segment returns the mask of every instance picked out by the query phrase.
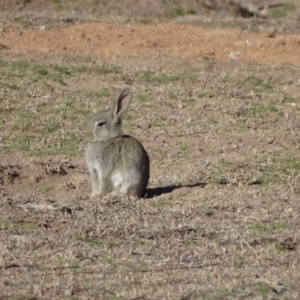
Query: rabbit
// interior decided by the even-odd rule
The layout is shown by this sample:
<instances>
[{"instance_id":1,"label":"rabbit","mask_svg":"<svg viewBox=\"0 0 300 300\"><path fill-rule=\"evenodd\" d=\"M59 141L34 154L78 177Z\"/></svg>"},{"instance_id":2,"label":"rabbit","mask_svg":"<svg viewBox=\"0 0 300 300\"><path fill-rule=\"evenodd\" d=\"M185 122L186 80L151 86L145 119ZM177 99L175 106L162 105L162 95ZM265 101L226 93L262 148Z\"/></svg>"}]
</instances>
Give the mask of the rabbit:
<instances>
[{"instance_id":1,"label":"rabbit","mask_svg":"<svg viewBox=\"0 0 300 300\"><path fill-rule=\"evenodd\" d=\"M99 112L90 117L86 124L86 129L88 138L88 142L86 152L86 160L92 183L92 195L118 194L130 196L138 198L144 197L150 174L150 166L149 157L143 145L136 139L128 135L123 135L122 130L122 122L123 116L130 106L132 97L131 91L127 88L124 88L117 98L111 102L110 108Z\"/></svg>"}]
</instances>

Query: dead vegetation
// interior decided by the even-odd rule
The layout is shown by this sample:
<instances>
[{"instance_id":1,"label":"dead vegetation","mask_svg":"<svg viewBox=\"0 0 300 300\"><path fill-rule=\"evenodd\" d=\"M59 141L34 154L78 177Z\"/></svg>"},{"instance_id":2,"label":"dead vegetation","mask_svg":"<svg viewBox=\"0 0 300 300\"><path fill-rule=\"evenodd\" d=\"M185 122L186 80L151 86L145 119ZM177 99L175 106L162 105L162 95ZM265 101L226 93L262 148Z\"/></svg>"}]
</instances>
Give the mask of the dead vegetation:
<instances>
[{"instance_id":1,"label":"dead vegetation","mask_svg":"<svg viewBox=\"0 0 300 300\"><path fill-rule=\"evenodd\" d=\"M52 53L30 52L17 53L10 48L1 50L0 73L0 299L283 299L298 299L300 294L299 285L299 227L300 223L299 182L299 119L300 68L298 64L242 62L237 53L222 61L207 56L194 60L185 60L179 56L168 57L151 54L153 45L144 45L136 38L134 51L149 49L148 56L124 54L115 59L97 54L84 55L80 52L66 50ZM85 144L83 125L88 116L95 111L106 106L111 98L125 86L130 86L134 95L131 110L124 123L125 132L140 139L151 157L151 177L146 199L135 200L109 196L99 199L90 197L90 183L83 156ZM190 44L189 49L191 55L201 48L201 44ZM30 32L23 28L24 34L15 38L18 43ZM290 41L291 57L297 50ZM154 33L158 38L161 33L158 25ZM35 5L34 0L24 6ZM279 49L274 45L274 54ZM32 32L36 38L40 33Z\"/></svg>"}]
</instances>

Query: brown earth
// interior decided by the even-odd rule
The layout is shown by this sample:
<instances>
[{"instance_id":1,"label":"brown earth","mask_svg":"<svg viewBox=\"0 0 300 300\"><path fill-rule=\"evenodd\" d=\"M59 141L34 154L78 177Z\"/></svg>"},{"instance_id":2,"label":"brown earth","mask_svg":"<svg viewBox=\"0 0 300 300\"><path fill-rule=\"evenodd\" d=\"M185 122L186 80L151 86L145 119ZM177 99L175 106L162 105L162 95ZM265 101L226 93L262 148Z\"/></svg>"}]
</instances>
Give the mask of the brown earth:
<instances>
[{"instance_id":1,"label":"brown earth","mask_svg":"<svg viewBox=\"0 0 300 300\"><path fill-rule=\"evenodd\" d=\"M157 57L166 56L174 58L193 60L199 60L210 58L224 61L234 59L243 62L256 62L264 64L300 64L300 37L296 34L254 33L238 30L203 28L197 26L172 24L140 25L130 25L120 26L113 24L96 23L92 24L82 24L64 28L56 28L45 31L30 30L7 32L2 32L0 36L2 49L7 49L12 53L34 54L41 53L55 54L60 53L70 53L78 55L93 55L108 59L131 57Z\"/></svg>"},{"instance_id":2,"label":"brown earth","mask_svg":"<svg viewBox=\"0 0 300 300\"><path fill-rule=\"evenodd\" d=\"M11 17L4 20L0 36L0 197L0 298L9 299L299 299L300 261L299 151L300 103L299 35L286 32L298 32L287 22L283 31L281 20L252 20L253 24L270 24L255 34L244 28L228 29L172 22L152 24L91 22L92 17L71 26L62 26L56 17L51 28L44 30L27 28ZM125 131L138 138L148 151L151 159L151 177L146 199L135 200L110 196L90 198L90 181L84 158L85 139L83 127L89 115L107 104L110 98L124 86L129 86L135 95L131 111L124 123ZM37 1L24 2L26 12L37 9L36 16L46 11ZM14 14L21 4L10 7L12 2L5 1L0 4ZM39 19L37 28L43 25L43 20Z\"/></svg>"}]
</instances>

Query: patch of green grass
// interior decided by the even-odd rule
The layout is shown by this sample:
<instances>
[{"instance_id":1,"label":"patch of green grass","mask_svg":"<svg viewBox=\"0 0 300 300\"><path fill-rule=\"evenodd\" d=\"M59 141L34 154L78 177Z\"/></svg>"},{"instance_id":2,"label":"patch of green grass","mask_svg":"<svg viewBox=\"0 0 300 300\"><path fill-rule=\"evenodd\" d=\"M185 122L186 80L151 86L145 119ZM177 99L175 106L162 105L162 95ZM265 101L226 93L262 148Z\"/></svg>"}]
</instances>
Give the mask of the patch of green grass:
<instances>
[{"instance_id":1,"label":"patch of green grass","mask_svg":"<svg viewBox=\"0 0 300 300\"><path fill-rule=\"evenodd\" d=\"M136 19L135 17L135 22L142 24L149 24L153 22L154 21L150 18L145 18L137 17Z\"/></svg>"},{"instance_id":2,"label":"patch of green grass","mask_svg":"<svg viewBox=\"0 0 300 300\"><path fill-rule=\"evenodd\" d=\"M67 259L65 260L61 259L56 262L56 266L59 268L75 268L79 267L80 263L78 259Z\"/></svg>"},{"instance_id":3,"label":"patch of green grass","mask_svg":"<svg viewBox=\"0 0 300 300\"><path fill-rule=\"evenodd\" d=\"M210 90L212 91L205 91L198 94L197 95L198 98L203 98L208 97L210 98L216 94L216 91Z\"/></svg>"},{"instance_id":4,"label":"patch of green grass","mask_svg":"<svg viewBox=\"0 0 300 300\"><path fill-rule=\"evenodd\" d=\"M146 103L151 101L150 97L149 96L142 93L138 93L136 97L137 97L138 101Z\"/></svg>"},{"instance_id":5,"label":"patch of green grass","mask_svg":"<svg viewBox=\"0 0 300 300\"><path fill-rule=\"evenodd\" d=\"M146 71L138 71L136 75L139 80L143 82L154 83L165 83L176 82L182 80L195 80L196 78L196 74L192 73L170 74L172 73L156 73L152 71L148 70Z\"/></svg>"},{"instance_id":6,"label":"patch of green grass","mask_svg":"<svg viewBox=\"0 0 300 300\"><path fill-rule=\"evenodd\" d=\"M154 152L162 154L166 152L161 148L159 147L155 147L151 150Z\"/></svg>"},{"instance_id":7,"label":"patch of green grass","mask_svg":"<svg viewBox=\"0 0 300 300\"><path fill-rule=\"evenodd\" d=\"M223 157L222 159L221 159L218 161L221 166L226 168L227 169L232 167L233 165L233 163L224 159Z\"/></svg>"},{"instance_id":8,"label":"patch of green grass","mask_svg":"<svg viewBox=\"0 0 300 300\"><path fill-rule=\"evenodd\" d=\"M84 236L77 236L76 239L83 242L88 244L94 247L99 247L114 248L118 248L120 245L121 244L111 240L101 240L96 238Z\"/></svg>"},{"instance_id":9,"label":"patch of green grass","mask_svg":"<svg viewBox=\"0 0 300 300\"><path fill-rule=\"evenodd\" d=\"M256 287L256 290L260 295L265 296L271 292L271 290L269 286L265 284L261 283L262 284L258 284Z\"/></svg>"},{"instance_id":10,"label":"patch of green grass","mask_svg":"<svg viewBox=\"0 0 300 300\"><path fill-rule=\"evenodd\" d=\"M35 82L49 80L60 84L65 86L65 78L75 76L84 73L100 75L107 75L111 74L113 75L121 73L121 68L115 66L91 64L87 65L85 64L73 66L63 65L64 66L45 63L39 63L26 61L18 59L19 60L7 61L1 60L0 63L3 67L0 71L0 76L5 79L18 78L24 79L26 78L31 80ZM7 84L11 84L8 81Z\"/></svg>"},{"instance_id":11,"label":"patch of green grass","mask_svg":"<svg viewBox=\"0 0 300 300\"><path fill-rule=\"evenodd\" d=\"M55 113L62 114L63 118L68 119L77 119L79 114L80 115L86 116L89 115L91 113L90 111L80 106L82 104L77 102L71 97L69 97L65 103L63 103L58 107L54 108L50 110L51 113Z\"/></svg>"},{"instance_id":12,"label":"patch of green grass","mask_svg":"<svg viewBox=\"0 0 300 300\"><path fill-rule=\"evenodd\" d=\"M41 192L43 195L48 195L53 189L53 187L48 187L50 186L43 188Z\"/></svg>"},{"instance_id":13,"label":"patch of green grass","mask_svg":"<svg viewBox=\"0 0 300 300\"><path fill-rule=\"evenodd\" d=\"M208 300L212 300L231 299L236 299L236 295L234 292L227 290L223 290L208 292L194 290L194 291L189 292L188 294L184 299L196 300L197 299Z\"/></svg>"},{"instance_id":14,"label":"patch of green grass","mask_svg":"<svg viewBox=\"0 0 300 300\"><path fill-rule=\"evenodd\" d=\"M56 69L61 73L67 75L72 75L86 73L90 73L98 75L107 75L111 74L114 75L122 73L122 69L119 67L111 65L100 65L94 64L90 65L84 64L80 64L82 65L70 66L72 67L60 66L55 66ZM89 63L90 58L86 57L87 63Z\"/></svg>"},{"instance_id":15,"label":"patch of green grass","mask_svg":"<svg viewBox=\"0 0 300 300\"><path fill-rule=\"evenodd\" d=\"M265 175L261 175L257 177L250 183L253 185L262 185L270 183L272 181L271 178L270 178Z\"/></svg>"},{"instance_id":16,"label":"patch of green grass","mask_svg":"<svg viewBox=\"0 0 300 300\"><path fill-rule=\"evenodd\" d=\"M16 71L21 73L24 74L30 67L30 63L26 61L20 60L15 60L10 63L10 67L12 71Z\"/></svg>"},{"instance_id":17,"label":"patch of green grass","mask_svg":"<svg viewBox=\"0 0 300 300\"><path fill-rule=\"evenodd\" d=\"M52 133L58 130L59 128L60 130L60 126L57 124L49 124L51 125L47 125L44 129L44 131L48 133Z\"/></svg>"},{"instance_id":18,"label":"patch of green grass","mask_svg":"<svg viewBox=\"0 0 300 300\"><path fill-rule=\"evenodd\" d=\"M279 242L275 242L274 244L274 248L279 251L284 251L288 250L286 245L283 243Z\"/></svg>"},{"instance_id":19,"label":"patch of green grass","mask_svg":"<svg viewBox=\"0 0 300 300\"><path fill-rule=\"evenodd\" d=\"M282 157L275 157L274 156L273 161L278 162L281 164L281 169L287 170L286 171L287 174L291 173L288 171L290 170L300 170L300 158L296 157L286 156Z\"/></svg>"},{"instance_id":20,"label":"patch of green grass","mask_svg":"<svg viewBox=\"0 0 300 300\"><path fill-rule=\"evenodd\" d=\"M28 19L21 17L19 18L15 18L14 21L15 21L23 27L21 28L29 29L27 28L32 28L34 25L34 23Z\"/></svg>"},{"instance_id":21,"label":"patch of green grass","mask_svg":"<svg viewBox=\"0 0 300 300\"><path fill-rule=\"evenodd\" d=\"M166 11L164 15L165 18L169 19L173 19L179 17L183 17L189 15L194 15L195 13L196 12L192 9L186 8L181 6L173 5L175 6L170 6Z\"/></svg>"},{"instance_id":22,"label":"patch of green grass","mask_svg":"<svg viewBox=\"0 0 300 300\"><path fill-rule=\"evenodd\" d=\"M9 228L11 223L8 221L6 221L0 220L0 228L3 229Z\"/></svg>"},{"instance_id":23,"label":"patch of green grass","mask_svg":"<svg viewBox=\"0 0 300 300\"><path fill-rule=\"evenodd\" d=\"M35 136L30 135L28 136L24 136L10 139L9 137L5 142L11 146L7 147L0 147L0 151L5 154L12 153L16 151L20 151L30 156L36 155L40 156L47 155L55 155L59 154L63 155L78 156L82 155L82 151L79 146L80 145L80 141L74 138L72 139L67 139L60 141L59 145L51 146L51 144L37 147L35 146L31 146L31 141L35 139Z\"/></svg>"},{"instance_id":24,"label":"patch of green grass","mask_svg":"<svg viewBox=\"0 0 300 300\"><path fill-rule=\"evenodd\" d=\"M189 98L181 100L187 105L189 106L193 106L198 102L193 98Z\"/></svg>"},{"instance_id":25,"label":"patch of green grass","mask_svg":"<svg viewBox=\"0 0 300 300\"><path fill-rule=\"evenodd\" d=\"M34 296L28 296L24 295L22 296L17 296L13 298L10 299L14 300L37 300L38 298Z\"/></svg>"},{"instance_id":26,"label":"patch of green grass","mask_svg":"<svg viewBox=\"0 0 300 300\"><path fill-rule=\"evenodd\" d=\"M9 70L5 73L5 77L7 78L16 77L21 78L26 77L30 78L35 81L44 80L51 80L60 84L65 85L63 78L63 74L59 73L61 72L56 72L55 70L40 64L36 63L31 63L26 61L20 60L16 60L11 62L6 62L6 64L9 68Z\"/></svg>"},{"instance_id":27,"label":"patch of green grass","mask_svg":"<svg viewBox=\"0 0 300 300\"><path fill-rule=\"evenodd\" d=\"M25 123L25 125L23 120L23 122L19 120L12 126L12 130L15 131L23 132L27 132L27 133L33 130L33 125L32 127L31 123Z\"/></svg>"},{"instance_id":28,"label":"patch of green grass","mask_svg":"<svg viewBox=\"0 0 300 300\"><path fill-rule=\"evenodd\" d=\"M91 237L83 236L84 237L79 236L75 238L80 241L81 241L90 245L94 247L103 247L104 244L103 243L101 240Z\"/></svg>"},{"instance_id":29,"label":"patch of green grass","mask_svg":"<svg viewBox=\"0 0 300 300\"><path fill-rule=\"evenodd\" d=\"M98 90L79 90L78 92L84 96L88 98L93 98L91 99L97 98L110 97L111 95L110 91L106 88L102 88Z\"/></svg>"},{"instance_id":30,"label":"patch of green grass","mask_svg":"<svg viewBox=\"0 0 300 300\"><path fill-rule=\"evenodd\" d=\"M254 76L251 76L243 80L238 84L242 86L247 86L256 92L263 93L269 93L274 90L273 89L272 85L269 83L264 81L264 80Z\"/></svg>"},{"instance_id":31,"label":"patch of green grass","mask_svg":"<svg viewBox=\"0 0 300 300\"><path fill-rule=\"evenodd\" d=\"M47 71L43 66L42 66L38 64L32 64L32 71L36 74L43 76L49 75L48 69Z\"/></svg>"},{"instance_id":32,"label":"patch of green grass","mask_svg":"<svg viewBox=\"0 0 300 300\"><path fill-rule=\"evenodd\" d=\"M71 68L69 68L65 66L54 66L54 70L61 74L62 75L71 75L72 73L70 69ZM76 66L74 69L76 70Z\"/></svg>"},{"instance_id":33,"label":"patch of green grass","mask_svg":"<svg viewBox=\"0 0 300 300\"><path fill-rule=\"evenodd\" d=\"M20 86L19 88L17 85L4 82L2 82L0 86L4 88L13 90L17 91L20 90Z\"/></svg>"},{"instance_id":34,"label":"patch of green grass","mask_svg":"<svg viewBox=\"0 0 300 300\"><path fill-rule=\"evenodd\" d=\"M3 221L0 223L0 227L11 228L27 231L37 230L35 229L39 228L39 224L38 223L30 222L9 222Z\"/></svg>"},{"instance_id":35,"label":"patch of green grass","mask_svg":"<svg viewBox=\"0 0 300 300\"><path fill-rule=\"evenodd\" d=\"M105 263L107 263L109 265L113 266L117 265L117 262L114 258L110 257L104 257L103 259Z\"/></svg>"},{"instance_id":36,"label":"patch of green grass","mask_svg":"<svg viewBox=\"0 0 300 300\"><path fill-rule=\"evenodd\" d=\"M213 25L217 28L235 28L237 27L237 23L234 21L227 20L227 21L214 22L215 24Z\"/></svg>"},{"instance_id":37,"label":"patch of green grass","mask_svg":"<svg viewBox=\"0 0 300 300\"><path fill-rule=\"evenodd\" d=\"M151 83L155 82L162 83L172 82L180 80L180 76L176 74L168 74L164 73L156 74L155 72L149 71L142 71L137 74L138 78L142 81Z\"/></svg>"},{"instance_id":38,"label":"patch of green grass","mask_svg":"<svg viewBox=\"0 0 300 300\"><path fill-rule=\"evenodd\" d=\"M285 230L289 228L289 225L286 223L273 223L275 222L265 223L260 222L252 224L251 229L253 232L258 234L263 233L280 232Z\"/></svg>"},{"instance_id":39,"label":"patch of green grass","mask_svg":"<svg viewBox=\"0 0 300 300\"><path fill-rule=\"evenodd\" d=\"M51 1L53 4L55 8L55 9L60 11L65 9L66 8L62 2L60 1L62 0L51 0Z\"/></svg>"},{"instance_id":40,"label":"patch of green grass","mask_svg":"<svg viewBox=\"0 0 300 300\"><path fill-rule=\"evenodd\" d=\"M278 112L278 108L273 104L271 103L267 104L261 103L254 103L251 108L251 110L250 110L252 114L257 116L265 114L271 112Z\"/></svg>"},{"instance_id":41,"label":"patch of green grass","mask_svg":"<svg viewBox=\"0 0 300 300\"><path fill-rule=\"evenodd\" d=\"M92 72L99 75L118 74L120 74L122 71L122 69L118 67L114 66L107 66L101 65L103 66L95 66L91 68L90 67L91 72Z\"/></svg>"},{"instance_id":42,"label":"patch of green grass","mask_svg":"<svg viewBox=\"0 0 300 300\"><path fill-rule=\"evenodd\" d=\"M230 129L238 133L242 133L247 131L249 130L249 126L245 124L241 123L239 124L233 124L233 125L228 127L229 132L230 130Z\"/></svg>"},{"instance_id":43,"label":"patch of green grass","mask_svg":"<svg viewBox=\"0 0 300 300\"><path fill-rule=\"evenodd\" d=\"M234 267L239 268L240 268L244 265L244 261L241 259L236 259L234 262Z\"/></svg>"},{"instance_id":44,"label":"patch of green grass","mask_svg":"<svg viewBox=\"0 0 300 300\"><path fill-rule=\"evenodd\" d=\"M32 0L17 0L18 5L19 4L22 4L24 6L32 2L30 1Z\"/></svg>"},{"instance_id":45,"label":"patch of green grass","mask_svg":"<svg viewBox=\"0 0 300 300\"><path fill-rule=\"evenodd\" d=\"M179 146L182 151L186 151L188 148L188 146L186 142L180 142Z\"/></svg>"},{"instance_id":46,"label":"patch of green grass","mask_svg":"<svg viewBox=\"0 0 300 300\"><path fill-rule=\"evenodd\" d=\"M298 101L297 99L289 95L285 94L283 98L283 101L281 102L286 103L297 103Z\"/></svg>"},{"instance_id":47,"label":"patch of green grass","mask_svg":"<svg viewBox=\"0 0 300 300\"><path fill-rule=\"evenodd\" d=\"M223 171L219 170L217 171L215 171L212 175L212 179L211 177L212 183L216 184L220 184L223 185L228 183L228 181L225 176Z\"/></svg>"},{"instance_id":48,"label":"patch of green grass","mask_svg":"<svg viewBox=\"0 0 300 300\"><path fill-rule=\"evenodd\" d=\"M277 8L270 9L270 12L272 17L277 19L281 18L285 18L288 14L290 12L294 11L296 9L296 5L294 3L290 3L288 4L287 4Z\"/></svg>"},{"instance_id":49,"label":"patch of green grass","mask_svg":"<svg viewBox=\"0 0 300 300\"><path fill-rule=\"evenodd\" d=\"M125 262L124 265L131 270L136 273L141 273L149 271L149 269L148 265L145 264L145 265L140 262L139 263L135 263L128 261L129 262Z\"/></svg>"},{"instance_id":50,"label":"patch of green grass","mask_svg":"<svg viewBox=\"0 0 300 300\"><path fill-rule=\"evenodd\" d=\"M79 140L75 139L68 139L62 140L59 146L48 147L37 149L32 149L28 146L25 151L28 155L56 155L58 154L63 155L78 156L82 155L82 150L79 149L79 144L80 144Z\"/></svg>"}]
</instances>

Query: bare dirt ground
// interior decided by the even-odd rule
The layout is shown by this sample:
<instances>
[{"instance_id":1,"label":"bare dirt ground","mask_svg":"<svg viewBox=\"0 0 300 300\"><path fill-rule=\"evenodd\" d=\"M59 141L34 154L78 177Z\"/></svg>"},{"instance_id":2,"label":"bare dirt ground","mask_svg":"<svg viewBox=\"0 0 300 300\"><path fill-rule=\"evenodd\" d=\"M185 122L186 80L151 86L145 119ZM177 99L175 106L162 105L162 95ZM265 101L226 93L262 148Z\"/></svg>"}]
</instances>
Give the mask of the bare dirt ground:
<instances>
[{"instance_id":1,"label":"bare dirt ground","mask_svg":"<svg viewBox=\"0 0 300 300\"><path fill-rule=\"evenodd\" d=\"M1 1L0 42L0 299L296 299L300 298L300 242L299 238L300 218L299 186L300 68L299 8L297 4L271 9L266 18L243 19L230 4L222 5L222 1L215 1L217 8L209 8L200 1L170 1L169 6L163 1L101 1ZM127 85L134 93L132 108L124 124L124 131L138 138L149 152L151 163L151 177L146 199L135 200L118 197L91 198L90 181L84 158L85 138L84 125L89 115L106 106L111 98Z\"/></svg>"}]
</instances>

